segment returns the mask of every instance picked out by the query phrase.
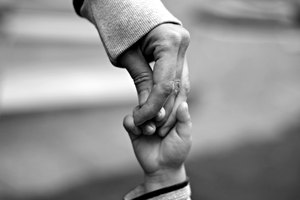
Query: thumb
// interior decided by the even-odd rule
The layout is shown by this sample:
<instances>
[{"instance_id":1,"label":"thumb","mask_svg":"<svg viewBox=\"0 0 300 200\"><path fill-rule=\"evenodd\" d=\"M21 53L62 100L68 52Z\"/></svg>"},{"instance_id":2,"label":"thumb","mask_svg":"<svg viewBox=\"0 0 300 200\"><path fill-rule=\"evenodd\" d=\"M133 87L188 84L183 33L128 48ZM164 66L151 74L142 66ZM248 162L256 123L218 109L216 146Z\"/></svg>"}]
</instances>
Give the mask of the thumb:
<instances>
[{"instance_id":1,"label":"thumb","mask_svg":"<svg viewBox=\"0 0 300 200\"><path fill-rule=\"evenodd\" d=\"M153 85L153 79L152 70L148 63L145 59L141 51L138 47L132 47L132 48L128 50L121 56L120 60L120 64L124 67L126 68L134 82L138 94L139 104L139 105L143 105L146 101L149 95Z\"/></svg>"},{"instance_id":2,"label":"thumb","mask_svg":"<svg viewBox=\"0 0 300 200\"><path fill-rule=\"evenodd\" d=\"M176 121L177 119L176 130L177 134L182 138L183 137L189 137L191 136L191 132L192 124L190 115L188 109L188 105L186 102L182 102L179 106L176 112Z\"/></svg>"}]
</instances>

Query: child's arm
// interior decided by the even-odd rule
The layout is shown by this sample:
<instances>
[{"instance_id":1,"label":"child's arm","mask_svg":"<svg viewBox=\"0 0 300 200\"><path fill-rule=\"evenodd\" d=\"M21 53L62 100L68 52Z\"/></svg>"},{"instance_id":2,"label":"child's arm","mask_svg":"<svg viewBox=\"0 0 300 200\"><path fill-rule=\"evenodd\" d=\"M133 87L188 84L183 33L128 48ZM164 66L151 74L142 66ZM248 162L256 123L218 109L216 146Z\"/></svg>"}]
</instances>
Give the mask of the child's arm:
<instances>
[{"instance_id":1,"label":"child's arm","mask_svg":"<svg viewBox=\"0 0 300 200\"><path fill-rule=\"evenodd\" d=\"M184 166L184 162L191 147L191 129L192 125L188 109L188 104L185 102L178 107L176 114L176 123L166 136L162 138L156 134L148 136L143 134L141 130L137 127L135 127L132 116L126 116L124 119L124 126L130 136L136 157L144 171L144 183L126 195L125 199L132 199L139 197L138 199L147 199L151 198L160 199L190 199L190 190Z\"/></svg>"}]
</instances>

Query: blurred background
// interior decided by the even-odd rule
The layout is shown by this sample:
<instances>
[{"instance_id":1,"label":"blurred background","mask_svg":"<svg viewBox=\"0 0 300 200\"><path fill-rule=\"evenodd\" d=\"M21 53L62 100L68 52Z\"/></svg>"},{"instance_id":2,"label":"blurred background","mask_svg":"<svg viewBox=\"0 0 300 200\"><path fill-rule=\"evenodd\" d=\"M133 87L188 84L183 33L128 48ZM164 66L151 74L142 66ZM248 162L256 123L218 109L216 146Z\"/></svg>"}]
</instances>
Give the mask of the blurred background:
<instances>
[{"instance_id":1,"label":"blurred background","mask_svg":"<svg viewBox=\"0 0 300 200\"><path fill-rule=\"evenodd\" d=\"M126 70L115 68L109 63L95 28L87 21L79 17L74 13L71 0L0 0L0 184L0 200L71 200L121 199L124 194L142 181L142 173L134 157L128 137L122 127L122 118L137 104L134 86ZM264 200L300 200L300 11L300 0L192 0L188 1L172 0L164 0L166 7L183 22L184 26L190 31L192 38L188 53L192 91L189 99L190 109L193 119L193 148L186 165L192 186L193 199L218 200L245 200L249 199Z\"/></svg>"}]
</instances>

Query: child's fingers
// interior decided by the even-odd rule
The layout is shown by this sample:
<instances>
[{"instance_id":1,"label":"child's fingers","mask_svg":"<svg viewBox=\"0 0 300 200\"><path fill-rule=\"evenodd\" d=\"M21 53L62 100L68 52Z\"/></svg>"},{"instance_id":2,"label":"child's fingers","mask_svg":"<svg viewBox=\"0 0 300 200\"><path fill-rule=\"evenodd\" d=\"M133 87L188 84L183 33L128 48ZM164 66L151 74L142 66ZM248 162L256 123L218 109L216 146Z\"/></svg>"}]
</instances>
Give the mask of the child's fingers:
<instances>
[{"instance_id":1,"label":"child's fingers","mask_svg":"<svg viewBox=\"0 0 300 200\"><path fill-rule=\"evenodd\" d=\"M172 92L173 90L174 81L163 81L158 84L156 84L153 86L149 96L146 102L138 109L134 110L133 114L134 118L135 124L139 126L140 125L147 121L152 119L156 117L156 115L165 103L168 98Z\"/></svg>"},{"instance_id":2,"label":"child's fingers","mask_svg":"<svg viewBox=\"0 0 300 200\"><path fill-rule=\"evenodd\" d=\"M164 107L162 107L155 118L155 121L158 122L162 121L165 117L166 113L166 109L165 111Z\"/></svg>"},{"instance_id":3,"label":"child's fingers","mask_svg":"<svg viewBox=\"0 0 300 200\"><path fill-rule=\"evenodd\" d=\"M154 119L154 121L150 120L139 126L142 131L142 134L145 135L153 135L156 131L156 124L155 122L157 122L161 121L165 118L166 112L164 108L161 108L160 110ZM135 107L133 112L134 112L139 109L139 106Z\"/></svg>"},{"instance_id":4,"label":"child's fingers","mask_svg":"<svg viewBox=\"0 0 300 200\"><path fill-rule=\"evenodd\" d=\"M124 117L123 121L123 125L127 132L128 132L130 137L131 137L131 140L134 136L138 136L141 135L142 132L140 128L135 126L133 117L130 115L126 115L128 116Z\"/></svg>"},{"instance_id":5,"label":"child's fingers","mask_svg":"<svg viewBox=\"0 0 300 200\"><path fill-rule=\"evenodd\" d=\"M177 122L176 127L177 134L182 137L188 137L191 135L191 131L192 125L191 118L188 109L188 104L185 102L184 102L180 104L176 112L176 118Z\"/></svg>"},{"instance_id":6,"label":"child's fingers","mask_svg":"<svg viewBox=\"0 0 300 200\"><path fill-rule=\"evenodd\" d=\"M153 123L151 123L148 121L143 124L139 126L140 130L142 130L142 132L141 133L145 135L151 135L155 133L156 129L156 125ZM138 110L140 106L137 106L133 109L133 113L137 111ZM133 122L134 124L134 121Z\"/></svg>"},{"instance_id":7,"label":"child's fingers","mask_svg":"<svg viewBox=\"0 0 300 200\"><path fill-rule=\"evenodd\" d=\"M156 131L157 127L156 123L155 123L151 120L146 122L142 125L141 126L144 135L153 135ZM156 116L154 120L155 122L159 122L163 120L166 114L166 112L164 108L162 107Z\"/></svg>"},{"instance_id":8,"label":"child's fingers","mask_svg":"<svg viewBox=\"0 0 300 200\"><path fill-rule=\"evenodd\" d=\"M161 137L165 137L168 133L174 126L176 122L176 116L177 110L179 106L181 103L186 101L186 96L184 95L178 94L178 96L176 98L175 102L171 103L172 107L171 113L169 113L168 118L164 121L163 125L159 128L158 133ZM166 107L168 106L167 104ZM168 109L167 107L166 109Z\"/></svg>"},{"instance_id":9,"label":"child's fingers","mask_svg":"<svg viewBox=\"0 0 300 200\"><path fill-rule=\"evenodd\" d=\"M145 135L153 135L155 133L156 129L156 124L155 126L154 122L150 121L147 122L146 121L144 125L141 125L141 127L143 131L142 133Z\"/></svg>"}]
</instances>

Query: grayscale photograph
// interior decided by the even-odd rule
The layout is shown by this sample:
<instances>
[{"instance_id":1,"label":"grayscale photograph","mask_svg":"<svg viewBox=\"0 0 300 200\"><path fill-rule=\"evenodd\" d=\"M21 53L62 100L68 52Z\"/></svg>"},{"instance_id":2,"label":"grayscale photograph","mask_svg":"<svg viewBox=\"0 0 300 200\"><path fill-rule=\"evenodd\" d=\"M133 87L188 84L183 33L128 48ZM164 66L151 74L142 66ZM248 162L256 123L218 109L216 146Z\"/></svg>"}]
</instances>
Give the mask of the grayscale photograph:
<instances>
[{"instance_id":1,"label":"grayscale photograph","mask_svg":"<svg viewBox=\"0 0 300 200\"><path fill-rule=\"evenodd\" d=\"M252 200L300 200L300 0L0 0L0 200Z\"/></svg>"}]
</instances>

